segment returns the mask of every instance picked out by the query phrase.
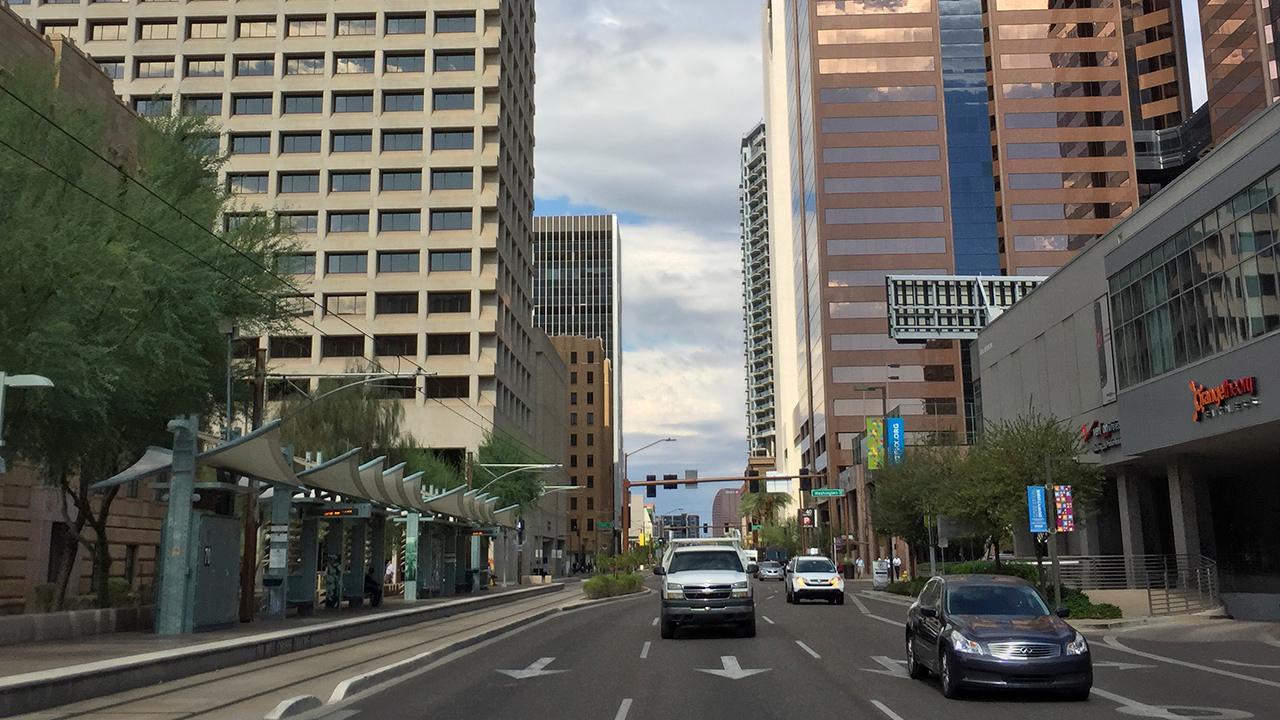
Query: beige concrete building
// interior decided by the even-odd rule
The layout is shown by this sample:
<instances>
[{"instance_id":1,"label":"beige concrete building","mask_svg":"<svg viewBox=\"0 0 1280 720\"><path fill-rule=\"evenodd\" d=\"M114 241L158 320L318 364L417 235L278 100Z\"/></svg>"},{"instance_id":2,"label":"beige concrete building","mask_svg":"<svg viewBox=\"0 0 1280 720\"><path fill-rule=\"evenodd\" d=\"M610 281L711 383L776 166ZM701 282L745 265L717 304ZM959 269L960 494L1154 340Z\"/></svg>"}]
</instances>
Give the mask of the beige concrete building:
<instances>
[{"instance_id":1,"label":"beige concrete building","mask_svg":"<svg viewBox=\"0 0 1280 720\"><path fill-rule=\"evenodd\" d=\"M279 264L299 288L294 333L250 340L268 347L271 371L299 375L293 382L306 387L306 376L341 371L364 357L397 372L424 369L429 376L403 380L408 428L423 445L445 450L474 450L490 427L504 429L530 441L533 421L531 255L534 4L532 0L455 0L352 4L329 0L296 0L246 4L222 1L94 2L81 1L14 5L43 32L75 38L115 80L115 92L144 116L174 112L209 115L220 131L209 143L231 154L222 175L234 202L225 222L236 223L239 213L271 212L298 237L302 251Z\"/></svg>"}]
</instances>

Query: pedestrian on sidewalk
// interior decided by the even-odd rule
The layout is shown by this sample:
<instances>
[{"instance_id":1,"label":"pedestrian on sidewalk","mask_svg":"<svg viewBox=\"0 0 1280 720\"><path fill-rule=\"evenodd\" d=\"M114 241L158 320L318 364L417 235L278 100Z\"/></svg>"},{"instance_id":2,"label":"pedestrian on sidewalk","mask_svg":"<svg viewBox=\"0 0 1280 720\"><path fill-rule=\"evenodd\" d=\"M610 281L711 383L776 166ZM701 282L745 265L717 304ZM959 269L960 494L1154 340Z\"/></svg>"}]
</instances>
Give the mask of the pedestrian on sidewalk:
<instances>
[{"instance_id":1,"label":"pedestrian on sidewalk","mask_svg":"<svg viewBox=\"0 0 1280 720\"><path fill-rule=\"evenodd\" d=\"M863 576L864 562L860 556L855 559L855 576L859 579Z\"/></svg>"}]
</instances>

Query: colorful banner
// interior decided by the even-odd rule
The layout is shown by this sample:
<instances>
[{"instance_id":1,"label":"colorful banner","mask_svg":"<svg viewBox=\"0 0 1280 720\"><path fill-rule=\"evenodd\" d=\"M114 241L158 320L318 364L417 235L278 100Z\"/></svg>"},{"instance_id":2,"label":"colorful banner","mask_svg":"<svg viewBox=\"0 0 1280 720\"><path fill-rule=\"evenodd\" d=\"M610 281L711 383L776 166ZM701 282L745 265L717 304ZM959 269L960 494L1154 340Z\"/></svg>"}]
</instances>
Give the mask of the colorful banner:
<instances>
[{"instance_id":1,"label":"colorful banner","mask_svg":"<svg viewBox=\"0 0 1280 720\"><path fill-rule=\"evenodd\" d=\"M1057 532L1072 532L1074 528L1074 516L1071 486L1054 486L1054 500L1057 528Z\"/></svg>"},{"instance_id":2,"label":"colorful banner","mask_svg":"<svg viewBox=\"0 0 1280 720\"><path fill-rule=\"evenodd\" d=\"M885 452L884 420L880 418L866 418L866 467L870 470L879 470L884 466Z\"/></svg>"},{"instance_id":3,"label":"colorful banner","mask_svg":"<svg viewBox=\"0 0 1280 720\"><path fill-rule=\"evenodd\" d=\"M1026 487L1027 493L1028 512L1029 520L1029 530L1033 533L1047 533L1049 529L1046 512L1046 492L1043 486L1034 485Z\"/></svg>"},{"instance_id":4,"label":"colorful banner","mask_svg":"<svg viewBox=\"0 0 1280 720\"><path fill-rule=\"evenodd\" d=\"M889 417L887 421L887 452L889 464L894 466L903 464L905 450L905 419L897 417Z\"/></svg>"}]
</instances>

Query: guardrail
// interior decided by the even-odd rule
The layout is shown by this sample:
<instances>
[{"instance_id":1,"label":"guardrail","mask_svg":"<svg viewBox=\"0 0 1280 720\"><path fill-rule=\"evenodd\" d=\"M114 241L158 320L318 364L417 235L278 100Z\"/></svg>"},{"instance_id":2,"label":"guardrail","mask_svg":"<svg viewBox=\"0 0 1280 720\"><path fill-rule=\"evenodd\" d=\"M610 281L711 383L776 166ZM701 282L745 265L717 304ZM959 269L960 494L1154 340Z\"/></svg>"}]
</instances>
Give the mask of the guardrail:
<instances>
[{"instance_id":1,"label":"guardrail","mask_svg":"<svg viewBox=\"0 0 1280 720\"><path fill-rule=\"evenodd\" d=\"M1059 558L1062 585L1082 590L1143 590L1147 591L1148 607L1153 616L1196 612L1217 607L1219 603L1218 569L1215 561L1200 555L1141 555L1137 556L1108 555L1104 556L1067 556ZM1034 558L1016 558L1016 562L1036 563ZM1045 572L1048 573L1048 560L1044 558Z\"/></svg>"}]
</instances>

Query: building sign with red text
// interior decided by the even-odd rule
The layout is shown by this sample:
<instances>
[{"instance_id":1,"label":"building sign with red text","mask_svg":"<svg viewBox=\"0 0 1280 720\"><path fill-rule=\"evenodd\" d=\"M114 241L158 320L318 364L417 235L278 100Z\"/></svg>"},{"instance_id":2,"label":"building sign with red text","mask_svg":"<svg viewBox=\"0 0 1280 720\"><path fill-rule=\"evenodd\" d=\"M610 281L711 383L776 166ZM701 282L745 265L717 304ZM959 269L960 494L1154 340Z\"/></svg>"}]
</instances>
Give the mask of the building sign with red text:
<instances>
[{"instance_id":1,"label":"building sign with red text","mask_svg":"<svg viewBox=\"0 0 1280 720\"><path fill-rule=\"evenodd\" d=\"M1206 418L1216 417L1228 413L1246 409L1259 404L1257 397L1257 382L1255 377L1249 377L1237 380L1227 379L1218 387L1209 388L1194 382L1188 383L1193 394L1194 409L1194 419L1197 423Z\"/></svg>"},{"instance_id":2,"label":"building sign with red text","mask_svg":"<svg viewBox=\"0 0 1280 720\"><path fill-rule=\"evenodd\" d=\"M1100 454L1120 445L1120 421L1103 422L1096 420L1090 423L1081 424L1081 437L1084 442L1089 445L1094 453Z\"/></svg>"}]
</instances>

